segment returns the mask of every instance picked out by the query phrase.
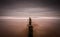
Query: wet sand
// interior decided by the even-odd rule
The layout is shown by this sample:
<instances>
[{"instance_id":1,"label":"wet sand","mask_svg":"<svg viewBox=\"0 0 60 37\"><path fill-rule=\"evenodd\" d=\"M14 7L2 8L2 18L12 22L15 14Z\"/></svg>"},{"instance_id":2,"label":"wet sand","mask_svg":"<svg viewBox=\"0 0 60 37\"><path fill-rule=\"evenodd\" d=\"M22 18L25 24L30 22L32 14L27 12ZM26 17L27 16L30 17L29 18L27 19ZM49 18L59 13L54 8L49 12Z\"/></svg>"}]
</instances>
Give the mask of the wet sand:
<instances>
[{"instance_id":1,"label":"wet sand","mask_svg":"<svg viewBox=\"0 0 60 37\"><path fill-rule=\"evenodd\" d=\"M28 19L0 19L1 25L0 23L1 27L0 32L1 37L28 37ZM32 19L33 32L33 37L58 37L60 35L58 27L59 23L58 25L58 20L56 19Z\"/></svg>"}]
</instances>

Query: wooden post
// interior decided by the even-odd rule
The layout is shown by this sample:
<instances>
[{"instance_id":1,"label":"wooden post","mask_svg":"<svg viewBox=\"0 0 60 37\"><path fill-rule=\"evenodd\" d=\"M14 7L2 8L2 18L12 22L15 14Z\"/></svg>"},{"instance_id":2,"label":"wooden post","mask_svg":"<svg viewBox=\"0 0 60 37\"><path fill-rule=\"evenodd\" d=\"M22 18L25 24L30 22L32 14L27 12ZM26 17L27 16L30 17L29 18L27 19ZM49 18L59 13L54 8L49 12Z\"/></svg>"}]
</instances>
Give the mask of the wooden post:
<instances>
[{"instance_id":1,"label":"wooden post","mask_svg":"<svg viewBox=\"0 0 60 37\"><path fill-rule=\"evenodd\" d=\"M29 16L29 20L28 31L28 37L33 37L33 30L32 21L30 17Z\"/></svg>"}]
</instances>

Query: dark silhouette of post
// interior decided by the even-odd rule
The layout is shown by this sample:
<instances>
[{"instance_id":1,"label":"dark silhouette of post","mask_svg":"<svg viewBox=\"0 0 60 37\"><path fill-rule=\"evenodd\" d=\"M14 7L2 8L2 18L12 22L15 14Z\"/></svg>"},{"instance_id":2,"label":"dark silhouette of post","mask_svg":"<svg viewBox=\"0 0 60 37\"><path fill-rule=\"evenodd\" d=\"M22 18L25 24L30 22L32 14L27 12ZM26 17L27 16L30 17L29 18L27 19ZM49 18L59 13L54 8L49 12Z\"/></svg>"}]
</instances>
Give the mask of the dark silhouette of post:
<instances>
[{"instance_id":1,"label":"dark silhouette of post","mask_svg":"<svg viewBox=\"0 0 60 37\"><path fill-rule=\"evenodd\" d=\"M32 21L30 17L29 16L29 20L28 31L28 37L33 37L33 30Z\"/></svg>"}]
</instances>

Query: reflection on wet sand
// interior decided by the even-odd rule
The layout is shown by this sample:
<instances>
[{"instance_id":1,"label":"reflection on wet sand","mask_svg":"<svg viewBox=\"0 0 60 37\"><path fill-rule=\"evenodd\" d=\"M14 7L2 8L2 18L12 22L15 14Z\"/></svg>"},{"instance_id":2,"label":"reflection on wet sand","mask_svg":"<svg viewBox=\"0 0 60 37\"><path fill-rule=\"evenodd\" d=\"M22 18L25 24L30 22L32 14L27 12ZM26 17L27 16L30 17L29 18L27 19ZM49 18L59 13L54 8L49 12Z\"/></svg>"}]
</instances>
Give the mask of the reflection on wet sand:
<instances>
[{"instance_id":1,"label":"reflection on wet sand","mask_svg":"<svg viewBox=\"0 0 60 37\"><path fill-rule=\"evenodd\" d=\"M0 33L1 37L28 37L28 19L1 19L1 21L0 19L1 23L0 26L1 24L1 29ZM33 37L58 37L60 34L58 30L60 29L57 29L58 27L57 28L58 24L58 20L54 19L32 19L33 31Z\"/></svg>"}]
</instances>

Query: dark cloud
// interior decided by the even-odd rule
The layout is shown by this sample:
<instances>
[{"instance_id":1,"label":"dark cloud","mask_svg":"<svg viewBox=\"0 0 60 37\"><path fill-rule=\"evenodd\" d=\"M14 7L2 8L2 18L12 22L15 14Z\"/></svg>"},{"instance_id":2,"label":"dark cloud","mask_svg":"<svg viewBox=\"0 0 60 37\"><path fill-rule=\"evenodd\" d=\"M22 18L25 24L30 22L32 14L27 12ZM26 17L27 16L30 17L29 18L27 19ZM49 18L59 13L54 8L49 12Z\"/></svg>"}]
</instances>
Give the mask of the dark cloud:
<instances>
[{"instance_id":1,"label":"dark cloud","mask_svg":"<svg viewBox=\"0 0 60 37\"><path fill-rule=\"evenodd\" d=\"M10 15L10 16L13 16L14 15L14 16L20 14L21 17L21 14L25 15L28 14L27 16L30 14L29 12L24 12L24 13L16 13L16 12L23 12L23 11L25 8L44 8L48 10L48 12L55 11L53 15L57 13L58 16L59 16L59 6L60 6L58 0L0 0L0 11L1 11L1 15L4 15L5 16L5 15ZM41 14L41 11L39 12L39 10L37 9L38 10L37 13L36 13L36 11L34 11L32 12L30 11L32 15L35 15L35 13L38 15L39 15L39 13ZM49 11L48 9L50 9ZM44 9L43 12L44 12ZM49 8L47 9L47 8ZM14 12L15 11L15 13ZM46 12L46 11L45 11ZM35 13L34 13L35 12ZM12 14L12 15L11 15Z\"/></svg>"}]
</instances>

